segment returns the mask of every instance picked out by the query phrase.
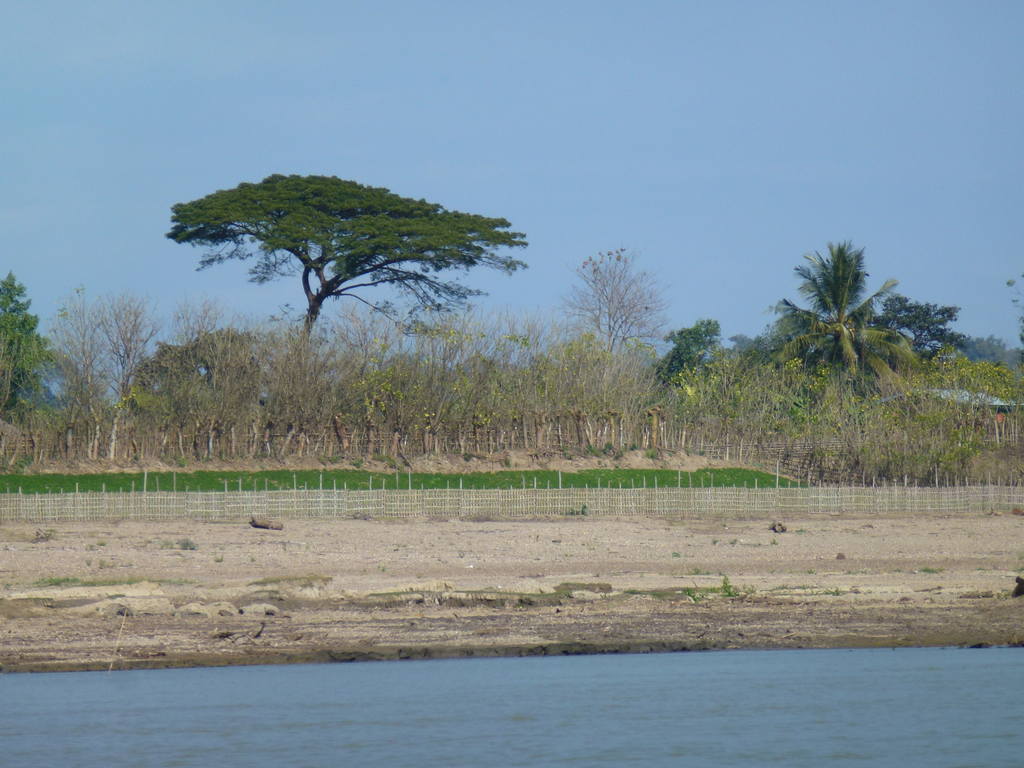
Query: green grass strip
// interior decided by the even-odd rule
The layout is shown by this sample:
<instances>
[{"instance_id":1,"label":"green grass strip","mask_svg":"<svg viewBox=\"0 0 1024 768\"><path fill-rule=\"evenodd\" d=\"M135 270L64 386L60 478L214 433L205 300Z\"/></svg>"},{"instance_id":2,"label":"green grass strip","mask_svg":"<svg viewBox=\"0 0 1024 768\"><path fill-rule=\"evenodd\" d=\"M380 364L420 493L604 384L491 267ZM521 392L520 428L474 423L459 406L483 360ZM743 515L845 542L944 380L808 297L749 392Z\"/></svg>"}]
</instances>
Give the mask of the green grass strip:
<instances>
[{"instance_id":1,"label":"green grass strip","mask_svg":"<svg viewBox=\"0 0 1024 768\"><path fill-rule=\"evenodd\" d=\"M599 469L560 473L552 470L503 471L458 474L436 473L374 473L358 470L276 470L253 472L212 471L90 474L75 475L65 474L0 475L0 493L41 493L174 491L238 491L342 489L355 490L382 489L431 489L588 488L745 487L775 487L776 479L774 474L752 470L723 468L693 472L679 472L672 470ZM781 477L781 487L799 487L799 483Z\"/></svg>"}]
</instances>

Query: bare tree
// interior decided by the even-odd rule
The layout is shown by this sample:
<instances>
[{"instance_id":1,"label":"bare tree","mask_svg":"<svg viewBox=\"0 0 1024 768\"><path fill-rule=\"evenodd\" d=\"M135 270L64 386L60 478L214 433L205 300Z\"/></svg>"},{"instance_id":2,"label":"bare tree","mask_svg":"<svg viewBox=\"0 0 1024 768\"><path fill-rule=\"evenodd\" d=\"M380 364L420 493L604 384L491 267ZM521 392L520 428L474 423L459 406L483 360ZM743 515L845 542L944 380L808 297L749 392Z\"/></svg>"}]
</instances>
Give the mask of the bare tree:
<instances>
[{"instance_id":1,"label":"bare tree","mask_svg":"<svg viewBox=\"0 0 1024 768\"><path fill-rule=\"evenodd\" d=\"M108 458L112 459L116 457L118 434L123 407L131 395L137 371L149 352L150 344L160 329L151 312L151 305L142 298L126 294L103 298L99 303L98 312L99 329L106 343L111 389L116 400L108 446Z\"/></svg>"},{"instance_id":2,"label":"bare tree","mask_svg":"<svg viewBox=\"0 0 1024 768\"><path fill-rule=\"evenodd\" d=\"M102 298L98 305L98 317L99 329L106 343L113 395L119 401L129 396L138 367L148 354L150 343L159 331L159 326L151 314L150 303L140 297L126 294Z\"/></svg>"},{"instance_id":3,"label":"bare tree","mask_svg":"<svg viewBox=\"0 0 1024 768\"><path fill-rule=\"evenodd\" d=\"M660 337L664 324L663 312L667 307L661 287L653 275L636 269L633 256L621 248L589 257L574 271L581 283L574 285L563 303L568 314L605 341L610 351L615 351L628 341L652 341Z\"/></svg>"},{"instance_id":4,"label":"bare tree","mask_svg":"<svg viewBox=\"0 0 1024 768\"><path fill-rule=\"evenodd\" d=\"M65 300L52 325L50 338L56 352L56 364L60 379L59 393L67 422L65 440L69 452L75 426L84 426L88 436L88 459L99 459L100 429L107 405L108 380L103 339L94 305L87 300L81 291Z\"/></svg>"}]
</instances>

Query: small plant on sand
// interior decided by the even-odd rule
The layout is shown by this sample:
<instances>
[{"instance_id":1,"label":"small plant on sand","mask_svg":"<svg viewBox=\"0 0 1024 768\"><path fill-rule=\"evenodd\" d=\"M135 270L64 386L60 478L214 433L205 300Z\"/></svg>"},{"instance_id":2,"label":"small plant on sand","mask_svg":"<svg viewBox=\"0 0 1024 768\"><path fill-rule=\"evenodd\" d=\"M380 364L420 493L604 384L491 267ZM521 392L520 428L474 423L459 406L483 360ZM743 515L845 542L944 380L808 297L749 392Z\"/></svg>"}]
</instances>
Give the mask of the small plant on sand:
<instances>
[{"instance_id":1,"label":"small plant on sand","mask_svg":"<svg viewBox=\"0 0 1024 768\"><path fill-rule=\"evenodd\" d=\"M189 538L182 538L177 541L175 545L177 549L182 550L198 550L198 545Z\"/></svg>"},{"instance_id":2,"label":"small plant on sand","mask_svg":"<svg viewBox=\"0 0 1024 768\"><path fill-rule=\"evenodd\" d=\"M943 572L944 568L927 567L923 567L919 569L919 573L928 574L938 574Z\"/></svg>"},{"instance_id":3,"label":"small plant on sand","mask_svg":"<svg viewBox=\"0 0 1024 768\"><path fill-rule=\"evenodd\" d=\"M738 597L741 593L731 583L728 576L724 575L720 589L721 594L726 597Z\"/></svg>"}]
</instances>

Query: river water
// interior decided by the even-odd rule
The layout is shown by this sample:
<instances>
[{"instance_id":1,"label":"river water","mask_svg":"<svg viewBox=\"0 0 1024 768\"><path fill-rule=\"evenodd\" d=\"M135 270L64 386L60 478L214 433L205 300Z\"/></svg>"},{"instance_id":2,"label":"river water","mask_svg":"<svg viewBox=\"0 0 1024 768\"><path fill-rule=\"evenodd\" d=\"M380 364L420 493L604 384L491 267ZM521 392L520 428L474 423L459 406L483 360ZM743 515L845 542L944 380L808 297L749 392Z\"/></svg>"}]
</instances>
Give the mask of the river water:
<instances>
[{"instance_id":1,"label":"river water","mask_svg":"<svg viewBox=\"0 0 1024 768\"><path fill-rule=\"evenodd\" d=\"M740 651L642 655L429 661L0 676L0 766L389 766L788 766L886 766L942 768L1024 766L1024 648L795 651Z\"/></svg>"}]
</instances>

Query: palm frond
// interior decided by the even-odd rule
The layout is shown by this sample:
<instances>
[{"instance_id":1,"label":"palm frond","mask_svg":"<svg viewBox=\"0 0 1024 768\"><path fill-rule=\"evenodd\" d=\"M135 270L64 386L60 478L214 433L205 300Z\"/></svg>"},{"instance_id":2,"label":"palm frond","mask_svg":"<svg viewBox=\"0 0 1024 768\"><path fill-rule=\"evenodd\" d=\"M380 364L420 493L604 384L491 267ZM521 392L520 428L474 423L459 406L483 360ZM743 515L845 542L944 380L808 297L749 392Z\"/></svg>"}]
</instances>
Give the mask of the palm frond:
<instances>
[{"instance_id":1,"label":"palm frond","mask_svg":"<svg viewBox=\"0 0 1024 768\"><path fill-rule=\"evenodd\" d=\"M799 356L806 360L838 364L851 373L867 369L881 376L892 372L891 364L907 364L914 356L905 338L887 329L872 326L876 302L896 287L897 281L889 280L869 295L863 249L857 249L848 241L838 243L829 243L827 255L817 252L804 255L805 263L797 266L794 271L801 281L798 290L807 301L809 308L801 307L787 299L781 301L776 310L786 321L792 330L789 340L782 346L780 353L788 359Z\"/></svg>"}]
</instances>

